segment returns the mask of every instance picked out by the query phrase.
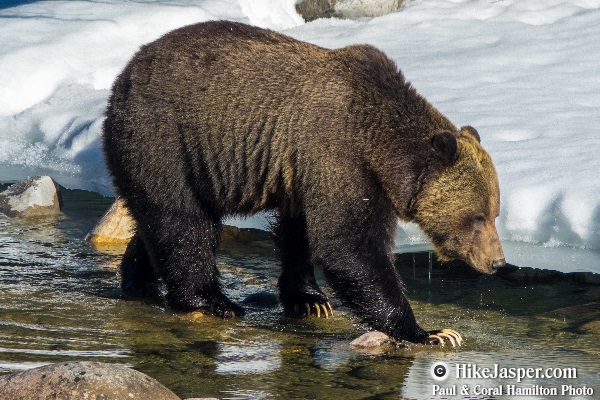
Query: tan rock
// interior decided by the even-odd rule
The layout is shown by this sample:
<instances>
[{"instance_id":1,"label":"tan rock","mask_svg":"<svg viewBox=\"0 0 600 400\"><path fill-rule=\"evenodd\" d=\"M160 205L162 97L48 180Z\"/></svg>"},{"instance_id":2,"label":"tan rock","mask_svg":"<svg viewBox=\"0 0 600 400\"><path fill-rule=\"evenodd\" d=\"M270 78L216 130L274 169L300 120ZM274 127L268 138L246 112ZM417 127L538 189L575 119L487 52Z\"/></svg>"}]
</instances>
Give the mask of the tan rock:
<instances>
[{"instance_id":1,"label":"tan rock","mask_svg":"<svg viewBox=\"0 0 600 400\"><path fill-rule=\"evenodd\" d=\"M62 201L60 189L59 185L49 176L37 176L12 185L0 194L0 212L10 217L26 217L24 218L59 215L61 211Z\"/></svg>"},{"instance_id":2,"label":"tan rock","mask_svg":"<svg viewBox=\"0 0 600 400\"><path fill-rule=\"evenodd\" d=\"M135 233L136 224L129 211L126 207L123 199L117 198L93 229L87 234L85 239L98 249L104 251L110 251L115 245L119 246L126 245L131 239ZM225 225L222 230L221 237L221 243L260 241L270 241L270 233L261 230L249 228L239 228L232 226Z\"/></svg>"},{"instance_id":3,"label":"tan rock","mask_svg":"<svg viewBox=\"0 0 600 400\"><path fill-rule=\"evenodd\" d=\"M587 323L581 326L581 329L590 333L595 333L600 331L600 320L596 320Z\"/></svg>"},{"instance_id":4,"label":"tan rock","mask_svg":"<svg viewBox=\"0 0 600 400\"><path fill-rule=\"evenodd\" d=\"M124 244L129 242L135 232L135 222L126 207L124 201L118 197L108 210L93 229L86 235L86 240L95 245L112 244Z\"/></svg>"},{"instance_id":5,"label":"tan rock","mask_svg":"<svg viewBox=\"0 0 600 400\"><path fill-rule=\"evenodd\" d=\"M159 400L180 400L178 396L154 379L142 373L121 365L95 362L68 362L49 365L6 376L0 377L0 393L2 399L21 400L37 400L56 399L67 400L94 399L117 400L125 399L138 400L154 399Z\"/></svg>"}]
</instances>

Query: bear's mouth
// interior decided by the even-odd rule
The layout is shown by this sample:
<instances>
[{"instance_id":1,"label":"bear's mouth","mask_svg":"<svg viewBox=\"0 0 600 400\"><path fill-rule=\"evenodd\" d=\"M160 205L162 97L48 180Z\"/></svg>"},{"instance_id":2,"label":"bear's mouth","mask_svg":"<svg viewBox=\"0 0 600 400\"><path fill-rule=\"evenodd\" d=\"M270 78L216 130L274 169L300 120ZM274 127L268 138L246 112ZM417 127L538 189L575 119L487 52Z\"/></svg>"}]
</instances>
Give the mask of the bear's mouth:
<instances>
[{"instance_id":1,"label":"bear's mouth","mask_svg":"<svg viewBox=\"0 0 600 400\"><path fill-rule=\"evenodd\" d=\"M475 270L485 274L491 275L496 273L497 269L493 267L493 263L491 262L487 264L483 264L476 262L471 253L469 253L465 261Z\"/></svg>"}]
</instances>

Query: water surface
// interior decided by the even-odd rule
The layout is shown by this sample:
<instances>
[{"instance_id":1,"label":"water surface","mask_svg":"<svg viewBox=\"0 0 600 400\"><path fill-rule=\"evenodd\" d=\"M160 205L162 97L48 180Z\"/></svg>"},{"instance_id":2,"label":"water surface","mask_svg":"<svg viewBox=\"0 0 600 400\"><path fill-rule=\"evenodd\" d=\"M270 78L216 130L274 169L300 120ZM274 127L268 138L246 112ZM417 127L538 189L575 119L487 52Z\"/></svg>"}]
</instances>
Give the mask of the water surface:
<instances>
[{"instance_id":1,"label":"water surface","mask_svg":"<svg viewBox=\"0 0 600 400\"><path fill-rule=\"evenodd\" d=\"M291 319L282 318L282 308L276 304L248 304L245 319L227 320L205 317L195 320L171 312L158 303L119 300L116 267L122 248L95 250L82 239L112 201L84 191L64 191L64 216L27 222L0 216L0 375L54 362L91 360L126 364L152 376L183 397L213 396L221 398L271 398L366 399L433 398L432 385L507 385L560 387L564 383L595 388L594 398L600 398L600 287L567 279L522 281L506 276L483 276L462 266L434 266L429 274L427 253L398 256L397 265L405 281L409 298L421 325L427 329L451 327L461 332L466 340L460 349L400 345L369 352L352 350L347 343L367 330L334 298L335 319ZM227 292L238 303L255 293L275 293L278 265L271 243L267 240L223 245L218 258ZM435 361L443 361L452 366L462 363L508 367L577 367L577 379L527 379L519 383L505 379L486 379L433 381L428 370ZM508 398L507 396L469 396L463 398ZM321 276L320 283L328 294L332 294Z\"/></svg>"}]
</instances>

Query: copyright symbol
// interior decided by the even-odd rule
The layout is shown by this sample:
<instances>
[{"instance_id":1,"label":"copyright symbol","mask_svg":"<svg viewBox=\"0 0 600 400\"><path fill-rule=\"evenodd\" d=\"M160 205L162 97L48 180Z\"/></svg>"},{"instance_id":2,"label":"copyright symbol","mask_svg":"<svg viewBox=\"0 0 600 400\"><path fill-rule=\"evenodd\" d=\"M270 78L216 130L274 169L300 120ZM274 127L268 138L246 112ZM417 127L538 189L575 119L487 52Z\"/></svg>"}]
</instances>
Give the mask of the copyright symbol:
<instances>
[{"instance_id":1,"label":"copyright symbol","mask_svg":"<svg viewBox=\"0 0 600 400\"><path fill-rule=\"evenodd\" d=\"M431 366L430 373L432 378L437 381L443 381L447 379L449 375L449 369L450 371L449 365L444 362L438 361Z\"/></svg>"}]
</instances>

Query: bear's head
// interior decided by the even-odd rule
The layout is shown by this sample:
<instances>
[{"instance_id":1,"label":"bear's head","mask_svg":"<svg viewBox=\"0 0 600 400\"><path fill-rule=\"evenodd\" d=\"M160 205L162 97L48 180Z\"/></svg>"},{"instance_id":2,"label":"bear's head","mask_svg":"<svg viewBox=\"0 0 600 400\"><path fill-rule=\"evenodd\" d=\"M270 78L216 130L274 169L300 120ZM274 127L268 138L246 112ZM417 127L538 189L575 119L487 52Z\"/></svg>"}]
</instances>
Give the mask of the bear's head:
<instances>
[{"instance_id":1,"label":"bear's head","mask_svg":"<svg viewBox=\"0 0 600 400\"><path fill-rule=\"evenodd\" d=\"M437 255L443 261L458 259L465 261L475 269L481 272L490 274L506 264L494 221L499 214L499 187L497 175L489 154L481 147L479 135L475 129L467 126L462 128L457 132L446 131L435 134L431 140L427 167L420 179L420 188L412 203L413 218L432 241Z\"/></svg>"}]
</instances>

